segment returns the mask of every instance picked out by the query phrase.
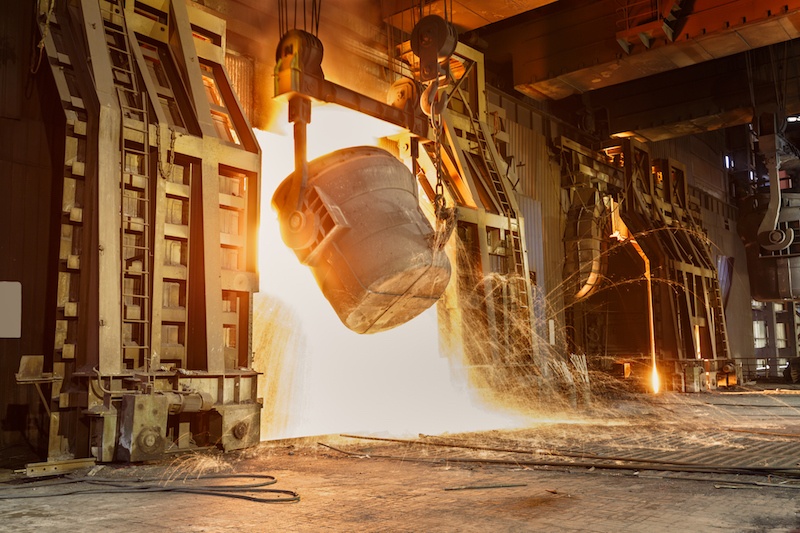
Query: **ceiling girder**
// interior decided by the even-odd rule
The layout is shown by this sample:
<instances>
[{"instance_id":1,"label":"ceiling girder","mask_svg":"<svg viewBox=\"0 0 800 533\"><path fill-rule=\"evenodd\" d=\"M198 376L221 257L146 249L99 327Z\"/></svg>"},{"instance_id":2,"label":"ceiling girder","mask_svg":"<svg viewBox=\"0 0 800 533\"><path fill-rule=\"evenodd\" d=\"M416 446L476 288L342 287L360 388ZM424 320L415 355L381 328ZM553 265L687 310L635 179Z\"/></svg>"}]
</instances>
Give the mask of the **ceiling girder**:
<instances>
[{"instance_id":1,"label":"ceiling girder","mask_svg":"<svg viewBox=\"0 0 800 533\"><path fill-rule=\"evenodd\" d=\"M535 99L557 99L728 56L800 37L800 0L696 0L676 13L676 20L668 21L658 12L650 22L642 22L620 11L621 0L560 0L558 8L494 32L489 28L480 35L491 44L486 57L491 60L512 57L514 85L517 90ZM664 22L669 22L674 40L663 30ZM627 51L621 46L620 40L626 40Z\"/></svg>"},{"instance_id":2,"label":"ceiling girder","mask_svg":"<svg viewBox=\"0 0 800 533\"><path fill-rule=\"evenodd\" d=\"M800 113L800 40L783 46L740 54L618 85L591 92L583 97L589 108L606 110L610 134L625 136L635 135L644 139L655 141L747 123L751 121L755 106L759 113L765 110L776 111L780 106L787 115ZM746 54L750 54L750 70Z\"/></svg>"}]
</instances>

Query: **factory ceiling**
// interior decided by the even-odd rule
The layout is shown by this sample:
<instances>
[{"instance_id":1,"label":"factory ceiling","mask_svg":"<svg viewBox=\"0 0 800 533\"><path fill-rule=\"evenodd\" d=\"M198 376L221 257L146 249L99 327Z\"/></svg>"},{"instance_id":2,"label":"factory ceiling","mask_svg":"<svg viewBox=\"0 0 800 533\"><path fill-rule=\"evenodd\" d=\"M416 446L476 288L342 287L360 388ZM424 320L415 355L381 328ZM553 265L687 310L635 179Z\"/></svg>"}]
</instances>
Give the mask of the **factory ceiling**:
<instances>
[{"instance_id":1,"label":"factory ceiling","mask_svg":"<svg viewBox=\"0 0 800 533\"><path fill-rule=\"evenodd\" d=\"M452 13L452 23L460 33L472 30L505 20L512 17L533 11L543 6L557 2L557 0L454 0L447 2L448 13ZM416 14L419 10L419 0L381 0L382 17L392 25L404 31L410 33L413 27L413 20L419 18ZM441 16L445 15L445 3L435 2L425 7L425 13L431 13Z\"/></svg>"},{"instance_id":2,"label":"factory ceiling","mask_svg":"<svg viewBox=\"0 0 800 533\"><path fill-rule=\"evenodd\" d=\"M698 0L562 0L557 3L475 31L487 43L486 58L493 63L510 65L511 87L538 101L563 101L562 107L579 108L582 114L602 114L609 135L635 135L652 141L751 122L754 113L781 107L788 114L799 112L796 39L800 36L800 1Z\"/></svg>"},{"instance_id":3,"label":"factory ceiling","mask_svg":"<svg viewBox=\"0 0 800 533\"><path fill-rule=\"evenodd\" d=\"M800 34L800 2L765 0L757 2L742 0L653 0L563 0L549 9L529 13L485 31L482 35L492 42L487 57L508 56L513 60L515 89L536 99L557 99L724 57L797 38Z\"/></svg>"},{"instance_id":4,"label":"factory ceiling","mask_svg":"<svg viewBox=\"0 0 800 533\"><path fill-rule=\"evenodd\" d=\"M800 0L558 0L449 0L446 10L463 39L483 50L489 65L496 69L498 86L578 115L575 119L596 124L600 135L633 135L652 141L751 122L753 114L778 107L788 114L800 112L800 73L796 40L800 35ZM229 31L262 55L273 47L257 45L266 28L277 27L277 1L247 0L196 0L200 4L226 17ZM322 13L334 23L356 12L378 24L388 24L408 33L419 18L419 0L326 0ZM423 12L445 15L443 2L426 2ZM348 21L343 21L339 29L348 30Z\"/></svg>"}]
</instances>

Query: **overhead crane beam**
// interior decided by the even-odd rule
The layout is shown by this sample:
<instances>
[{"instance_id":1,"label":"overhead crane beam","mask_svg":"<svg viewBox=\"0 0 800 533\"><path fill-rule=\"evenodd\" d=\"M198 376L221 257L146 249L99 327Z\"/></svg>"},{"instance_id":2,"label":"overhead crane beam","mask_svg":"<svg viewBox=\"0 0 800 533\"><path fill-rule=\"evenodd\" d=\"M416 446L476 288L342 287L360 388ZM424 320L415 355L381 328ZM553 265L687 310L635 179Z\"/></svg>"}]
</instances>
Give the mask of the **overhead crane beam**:
<instances>
[{"instance_id":1,"label":"overhead crane beam","mask_svg":"<svg viewBox=\"0 0 800 533\"><path fill-rule=\"evenodd\" d=\"M695 0L690 10L686 5L675 14L677 20L670 20L661 13L639 19L632 18L619 8L627 3L611 0L588 2L562 0L551 10L539 13L512 28L482 35L491 41L488 60L513 57L513 83L517 90L535 99L559 99L728 56L800 37L800 1L766 0L755 2L748 0ZM660 2L664 5L675 2Z\"/></svg>"}]
</instances>

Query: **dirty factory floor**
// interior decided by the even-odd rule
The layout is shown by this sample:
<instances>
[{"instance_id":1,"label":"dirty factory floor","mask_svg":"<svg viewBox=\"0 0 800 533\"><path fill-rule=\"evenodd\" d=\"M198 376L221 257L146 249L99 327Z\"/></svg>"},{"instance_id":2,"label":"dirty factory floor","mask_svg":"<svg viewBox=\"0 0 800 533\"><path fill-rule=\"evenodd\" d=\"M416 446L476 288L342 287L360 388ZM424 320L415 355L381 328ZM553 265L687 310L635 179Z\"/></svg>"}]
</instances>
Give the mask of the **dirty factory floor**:
<instances>
[{"instance_id":1,"label":"dirty factory floor","mask_svg":"<svg viewBox=\"0 0 800 533\"><path fill-rule=\"evenodd\" d=\"M449 532L553 531L606 532L800 531L800 390L764 389L687 395L631 396L603 407L602 416L584 412L580 418L534 422L524 429L388 440L340 435L268 443L236 454L196 453L153 464L96 466L61 477L30 479L6 470L0 489L0 531L27 532L141 531L198 532L326 531Z\"/></svg>"}]
</instances>

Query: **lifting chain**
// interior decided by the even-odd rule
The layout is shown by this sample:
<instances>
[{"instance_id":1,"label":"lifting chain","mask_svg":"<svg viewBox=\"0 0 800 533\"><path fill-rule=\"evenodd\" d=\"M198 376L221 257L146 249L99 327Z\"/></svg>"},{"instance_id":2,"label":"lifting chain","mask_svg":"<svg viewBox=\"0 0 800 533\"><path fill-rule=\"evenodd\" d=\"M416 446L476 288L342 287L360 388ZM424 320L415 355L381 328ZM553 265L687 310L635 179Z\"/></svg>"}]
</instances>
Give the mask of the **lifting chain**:
<instances>
[{"instance_id":1,"label":"lifting chain","mask_svg":"<svg viewBox=\"0 0 800 533\"><path fill-rule=\"evenodd\" d=\"M420 19L414 26L411 37L411 49L420 60L418 81L423 83L427 82L427 86L420 98L420 106L423 113L429 116L433 133L436 180L433 202L434 212L437 222L437 238L442 244L447 241L455 225L455 209L447 207L443 174L442 139L444 121L443 112L447 105L449 96L446 91L441 91L440 83L444 80L445 87L450 79L449 58L454 53L458 39L456 30L448 20L452 15L452 0L448 16L448 6L445 0L445 19L433 14L424 17L424 0L419 0L419 11Z\"/></svg>"},{"instance_id":2,"label":"lifting chain","mask_svg":"<svg viewBox=\"0 0 800 533\"><path fill-rule=\"evenodd\" d=\"M455 209L447 207L447 202L444 193L444 186L441 149L441 139L443 128L443 118L441 112L444 102L440 102L437 87L434 87L431 96L432 101L430 119L434 134L434 151L436 162L436 182L434 192L434 213L437 220L436 243L435 247L440 250L449 239L455 227ZM438 85L438 79L432 83Z\"/></svg>"},{"instance_id":3,"label":"lifting chain","mask_svg":"<svg viewBox=\"0 0 800 533\"><path fill-rule=\"evenodd\" d=\"M442 174L441 137L443 126L443 121L441 113L436 109L436 105L438 98L438 93L434 93L434 103L431 114L430 119L434 134L434 150L436 161L436 181L434 193L434 207L437 218L441 219L442 210L446 209L446 199L444 195L444 184Z\"/></svg>"}]
</instances>

